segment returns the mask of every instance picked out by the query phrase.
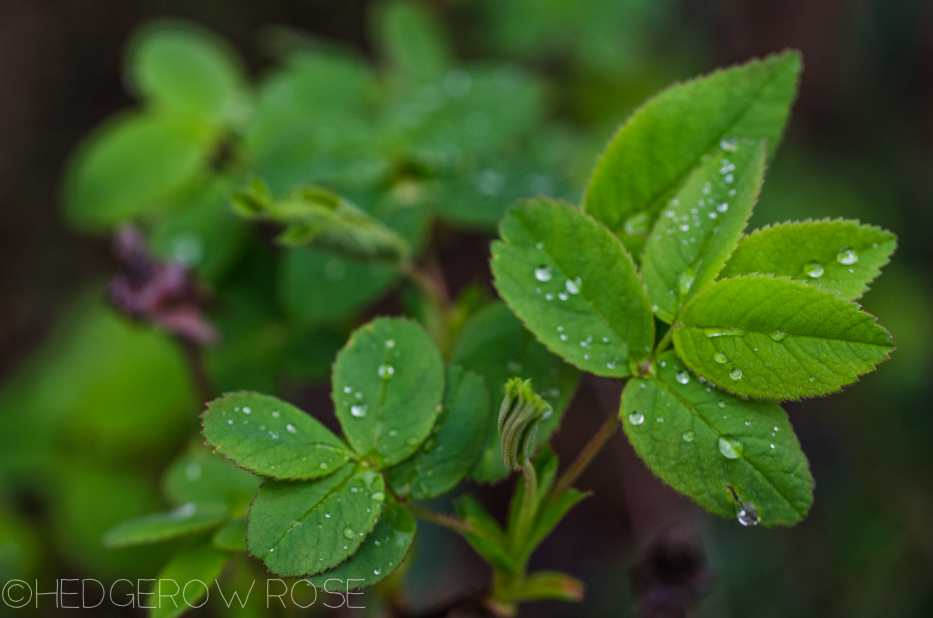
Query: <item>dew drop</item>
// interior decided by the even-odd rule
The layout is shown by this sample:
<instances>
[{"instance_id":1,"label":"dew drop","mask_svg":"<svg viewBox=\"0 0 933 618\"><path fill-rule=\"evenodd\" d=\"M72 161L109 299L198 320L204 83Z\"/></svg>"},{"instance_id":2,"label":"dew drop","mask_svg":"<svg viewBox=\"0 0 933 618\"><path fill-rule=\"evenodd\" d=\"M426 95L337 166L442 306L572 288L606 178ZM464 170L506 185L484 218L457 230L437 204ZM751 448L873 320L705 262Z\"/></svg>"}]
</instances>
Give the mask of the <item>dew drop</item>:
<instances>
[{"instance_id":1,"label":"dew drop","mask_svg":"<svg viewBox=\"0 0 933 618\"><path fill-rule=\"evenodd\" d=\"M543 265L536 268L534 272L535 278L539 281L543 282L547 282L551 280L553 276L550 267L546 265Z\"/></svg>"},{"instance_id":2,"label":"dew drop","mask_svg":"<svg viewBox=\"0 0 933 618\"><path fill-rule=\"evenodd\" d=\"M721 149L726 151L733 152L738 151L738 140L736 137L728 136L721 139L719 145Z\"/></svg>"},{"instance_id":3,"label":"dew drop","mask_svg":"<svg viewBox=\"0 0 933 618\"><path fill-rule=\"evenodd\" d=\"M734 368L729 374L729 377L733 380L739 380L742 378L743 374L742 370L738 368Z\"/></svg>"},{"instance_id":4,"label":"dew drop","mask_svg":"<svg viewBox=\"0 0 933 618\"><path fill-rule=\"evenodd\" d=\"M381 569L374 569L374 575L378 576L381 575L382 572Z\"/></svg>"},{"instance_id":5,"label":"dew drop","mask_svg":"<svg viewBox=\"0 0 933 618\"><path fill-rule=\"evenodd\" d=\"M675 378L678 383L685 385L689 383L690 377L689 373L685 370L684 370L676 374Z\"/></svg>"},{"instance_id":6,"label":"dew drop","mask_svg":"<svg viewBox=\"0 0 933 618\"><path fill-rule=\"evenodd\" d=\"M625 233L632 236L639 235L646 235L650 230L650 216L646 213L639 213L630 217L624 222L623 227Z\"/></svg>"},{"instance_id":7,"label":"dew drop","mask_svg":"<svg viewBox=\"0 0 933 618\"><path fill-rule=\"evenodd\" d=\"M388 339L385 344L386 348L387 348L391 349L395 347L396 343L393 339Z\"/></svg>"},{"instance_id":8,"label":"dew drop","mask_svg":"<svg viewBox=\"0 0 933 618\"><path fill-rule=\"evenodd\" d=\"M379 377L386 380L392 377L394 373L394 367L385 364L381 365L377 368L377 373Z\"/></svg>"},{"instance_id":9,"label":"dew drop","mask_svg":"<svg viewBox=\"0 0 933 618\"><path fill-rule=\"evenodd\" d=\"M322 462L319 466L320 469L326 469L328 468L328 464L326 462Z\"/></svg>"},{"instance_id":10,"label":"dew drop","mask_svg":"<svg viewBox=\"0 0 933 618\"><path fill-rule=\"evenodd\" d=\"M727 212L729 207L728 203L724 202L717 206L716 209L719 213L723 213Z\"/></svg>"},{"instance_id":11,"label":"dew drop","mask_svg":"<svg viewBox=\"0 0 933 618\"><path fill-rule=\"evenodd\" d=\"M325 518L330 518L331 516L331 514L327 513L325 513Z\"/></svg>"},{"instance_id":12,"label":"dew drop","mask_svg":"<svg viewBox=\"0 0 933 618\"><path fill-rule=\"evenodd\" d=\"M352 388L348 386L343 387L343 391L345 394L349 394L352 392Z\"/></svg>"},{"instance_id":13,"label":"dew drop","mask_svg":"<svg viewBox=\"0 0 933 618\"><path fill-rule=\"evenodd\" d=\"M362 418L366 416L368 410L368 406L364 404L359 404L351 406L350 411L352 416L356 418Z\"/></svg>"},{"instance_id":14,"label":"dew drop","mask_svg":"<svg viewBox=\"0 0 933 618\"><path fill-rule=\"evenodd\" d=\"M738 440L727 436L719 437L718 443L718 447L721 454L728 459L737 459L743 452L743 448L741 444Z\"/></svg>"},{"instance_id":15,"label":"dew drop","mask_svg":"<svg viewBox=\"0 0 933 618\"><path fill-rule=\"evenodd\" d=\"M718 403L718 407L723 408L727 407L724 401L719 401Z\"/></svg>"},{"instance_id":16,"label":"dew drop","mask_svg":"<svg viewBox=\"0 0 933 618\"><path fill-rule=\"evenodd\" d=\"M569 300L568 299L569 297L567 293L563 292L559 292L561 293L558 293L558 298L563 301Z\"/></svg>"},{"instance_id":17,"label":"dew drop","mask_svg":"<svg viewBox=\"0 0 933 618\"><path fill-rule=\"evenodd\" d=\"M354 538L354 534L353 530L348 527L343 531L343 535L346 539L350 540Z\"/></svg>"},{"instance_id":18,"label":"dew drop","mask_svg":"<svg viewBox=\"0 0 933 618\"><path fill-rule=\"evenodd\" d=\"M682 437L685 442L692 442L695 438L695 434L693 431L689 431L684 433Z\"/></svg>"},{"instance_id":19,"label":"dew drop","mask_svg":"<svg viewBox=\"0 0 933 618\"><path fill-rule=\"evenodd\" d=\"M565 282L565 286L568 293L574 295L578 294L582 285L582 281L580 277L576 277L574 280L569 279Z\"/></svg>"},{"instance_id":20,"label":"dew drop","mask_svg":"<svg viewBox=\"0 0 933 618\"><path fill-rule=\"evenodd\" d=\"M746 502L741 502L741 507L737 515L737 518L740 524L747 527L750 526L755 526L759 524L760 518L757 509L754 504Z\"/></svg>"},{"instance_id":21,"label":"dew drop","mask_svg":"<svg viewBox=\"0 0 933 618\"><path fill-rule=\"evenodd\" d=\"M807 264L803 267L803 273L807 276L813 279L820 278L824 273L824 268L820 263L816 261L812 261Z\"/></svg>"},{"instance_id":22,"label":"dew drop","mask_svg":"<svg viewBox=\"0 0 933 618\"><path fill-rule=\"evenodd\" d=\"M385 494L382 492L375 492L371 496L373 500L377 501L381 501L385 500Z\"/></svg>"},{"instance_id":23,"label":"dew drop","mask_svg":"<svg viewBox=\"0 0 933 618\"><path fill-rule=\"evenodd\" d=\"M656 420L657 423L663 423L664 421L663 417L657 417Z\"/></svg>"},{"instance_id":24,"label":"dew drop","mask_svg":"<svg viewBox=\"0 0 933 618\"><path fill-rule=\"evenodd\" d=\"M293 434L297 433L297 430L295 426L291 424L286 424L286 428L288 432Z\"/></svg>"},{"instance_id":25,"label":"dew drop","mask_svg":"<svg viewBox=\"0 0 933 618\"><path fill-rule=\"evenodd\" d=\"M628 416L629 420L632 425L639 425L643 423L645 419L644 414L639 411L635 411Z\"/></svg>"},{"instance_id":26,"label":"dew drop","mask_svg":"<svg viewBox=\"0 0 933 618\"><path fill-rule=\"evenodd\" d=\"M728 360L726 356L721 352L716 352L713 357L715 361L716 362L720 364L725 364Z\"/></svg>"},{"instance_id":27,"label":"dew drop","mask_svg":"<svg viewBox=\"0 0 933 618\"><path fill-rule=\"evenodd\" d=\"M858 262L859 258L857 251L847 246L843 246L836 255L836 259L840 264L848 266Z\"/></svg>"},{"instance_id":28,"label":"dew drop","mask_svg":"<svg viewBox=\"0 0 933 618\"><path fill-rule=\"evenodd\" d=\"M779 331L776 330L770 334L770 337L773 341L778 342L782 341L786 336L786 333Z\"/></svg>"},{"instance_id":29,"label":"dew drop","mask_svg":"<svg viewBox=\"0 0 933 618\"><path fill-rule=\"evenodd\" d=\"M251 409L248 407L243 407L242 410L243 413L247 415L251 414Z\"/></svg>"}]
</instances>

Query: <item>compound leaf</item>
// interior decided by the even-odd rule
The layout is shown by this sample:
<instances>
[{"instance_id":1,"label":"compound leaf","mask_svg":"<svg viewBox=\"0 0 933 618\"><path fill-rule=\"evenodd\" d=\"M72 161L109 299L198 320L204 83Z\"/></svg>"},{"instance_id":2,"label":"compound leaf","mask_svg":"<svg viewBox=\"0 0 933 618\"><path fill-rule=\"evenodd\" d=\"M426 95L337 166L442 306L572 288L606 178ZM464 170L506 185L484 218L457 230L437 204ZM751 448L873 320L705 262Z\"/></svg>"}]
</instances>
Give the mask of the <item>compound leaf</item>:
<instances>
[{"instance_id":1,"label":"compound leaf","mask_svg":"<svg viewBox=\"0 0 933 618\"><path fill-rule=\"evenodd\" d=\"M504 394L504 385L510 377L519 377L532 380L532 384L554 409L552 415L539 423L536 444L545 443L559 426L563 414L579 383L579 372L546 349L501 302L495 302L477 313L465 326L453 353L453 362L477 373L483 377L488 390L490 414L486 446L471 474L477 481L494 482L506 477L509 472L502 459L499 436L496 427L497 413Z\"/></svg>"},{"instance_id":2,"label":"compound leaf","mask_svg":"<svg viewBox=\"0 0 933 618\"><path fill-rule=\"evenodd\" d=\"M120 523L105 534L103 540L104 544L109 547L121 547L158 542L199 532L215 527L229 517L229 511L226 506L210 503L206 504L186 503L171 511L147 515Z\"/></svg>"},{"instance_id":3,"label":"compound leaf","mask_svg":"<svg viewBox=\"0 0 933 618\"><path fill-rule=\"evenodd\" d=\"M250 553L263 561L272 572L283 577L314 575L336 566L356 552L379 518L385 499L385 488L381 475L376 471L360 467L346 466L334 474L314 481L296 482L271 481L264 483L250 509L247 532L247 543Z\"/></svg>"},{"instance_id":4,"label":"compound leaf","mask_svg":"<svg viewBox=\"0 0 933 618\"><path fill-rule=\"evenodd\" d=\"M338 418L351 445L361 456L372 459L382 468L394 465L411 456L428 437L440 411L444 389L444 367L440 354L427 333L415 322L403 319L379 318L356 330L338 355L334 366L332 395Z\"/></svg>"},{"instance_id":5,"label":"compound leaf","mask_svg":"<svg viewBox=\"0 0 933 618\"><path fill-rule=\"evenodd\" d=\"M408 510L393 501L388 501L385 506L383 514L373 530L353 556L333 569L309 579L310 583L322 588L328 579L338 579L352 588L360 588L372 586L391 575L405 559L411 547L416 531L416 521Z\"/></svg>"},{"instance_id":6,"label":"compound leaf","mask_svg":"<svg viewBox=\"0 0 933 618\"><path fill-rule=\"evenodd\" d=\"M678 310L690 298L713 282L741 238L760 190L764 171L765 149L762 140L744 140L735 144L732 151L719 151L707 156L669 202L662 215L657 220L647 241L641 258L643 278L656 315L668 323L672 322Z\"/></svg>"},{"instance_id":7,"label":"compound leaf","mask_svg":"<svg viewBox=\"0 0 933 618\"><path fill-rule=\"evenodd\" d=\"M665 202L706 155L722 145L729 149L735 138L763 138L768 140L769 156L773 155L788 117L790 106L795 96L801 61L799 53L789 51L710 74L666 89L645 104L629 118L609 144L589 182L583 202L584 210L622 238L626 245L633 250L641 246L644 236Z\"/></svg>"},{"instance_id":8,"label":"compound leaf","mask_svg":"<svg viewBox=\"0 0 933 618\"><path fill-rule=\"evenodd\" d=\"M203 597L208 594L208 589L219 575L230 558L230 554L207 543L202 543L189 548L176 555L160 572L154 584L152 602L156 604L149 614L150 618L174 618L199 605Z\"/></svg>"},{"instance_id":9,"label":"compound leaf","mask_svg":"<svg viewBox=\"0 0 933 618\"><path fill-rule=\"evenodd\" d=\"M796 281L762 275L748 275L719 281L696 296L684 307L674 328L673 341L678 354L694 372L731 393L747 397L793 400L836 392L887 359L894 346L889 333L876 323L876 319L836 294Z\"/></svg>"},{"instance_id":10,"label":"compound leaf","mask_svg":"<svg viewBox=\"0 0 933 618\"><path fill-rule=\"evenodd\" d=\"M485 448L490 424L489 396L481 376L458 367L449 367L447 371L447 382L442 410L428 439L414 455L389 470L389 478L394 491L399 495L408 495L417 500L427 499L441 494L451 489L470 471Z\"/></svg>"},{"instance_id":11,"label":"compound leaf","mask_svg":"<svg viewBox=\"0 0 933 618\"><path fill-rule=\"evenodd\" d=\"M352 454L345 444L314 418L297 408L274 397L251 392L242 391L227 394L207 404L209 408L203 414L203 432L210 445L241 467L261 475L281 479L313 479L331 474L350 459Z\"/></svg>"},{"instance_id":12,"label":"compound leaf","mask_svg":"<svg viewBox=\"0 0 933 618\"><path fill-rule=\"evenodd\" d=\"M743 238L721 273L722 278L751 273L768 273L804 281L820 287L838 292L846 299L857 299L867 291L869 283L880 274L880 268L887 264L897 244L896 236L888 231L871 225L860 225L858 221L840 219L830 220L826 219L818 221L788 222L762 228Z\"/></svg>"},{"instance_id":13,"label":"compound leaf","mask_svg":"<svg viewBox=\"0 0 933 618\"><path fill-rule=\"evenodd\" d=\"M654 323L647 297L631 258L620 241L592 218L568 204L546 199L522 201L510 210L499 227L502 240L493 243L491 264L497 290L513 311L547 347L581 369L603 376L622 377L630 374L630 363L646 358L654 341Z\"/></svg>"},{"instance_id":14,"label":"compound leaf","mask_svg":"<svg viewBox=\"0 0 933 618\"><path fill-rule=\"evenodd\" d=\"M791 525L804 518L812 502L813 481L805 457L784 411L775 402L742 400L700 382L688 372L672 351L659 357L656 378L634 378L624 389L620 414L629 439L638 454L662 480L712 513L728 518L739 516L743 524Z\"/></svg>"}]
</instances>

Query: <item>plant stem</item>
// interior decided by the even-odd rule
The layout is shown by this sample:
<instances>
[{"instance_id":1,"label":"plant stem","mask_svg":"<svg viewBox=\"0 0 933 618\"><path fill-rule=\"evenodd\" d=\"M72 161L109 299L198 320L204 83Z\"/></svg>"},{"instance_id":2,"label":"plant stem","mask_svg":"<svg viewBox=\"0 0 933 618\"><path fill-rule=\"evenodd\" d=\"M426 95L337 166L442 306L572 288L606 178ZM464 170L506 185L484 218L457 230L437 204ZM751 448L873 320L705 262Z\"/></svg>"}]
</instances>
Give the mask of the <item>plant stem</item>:
<instances>
[{"instance_id":1,"label":"plant stem","mask_svg":"<svg viewBox=\"0 0 933 618\"><path fill-rule=\"evenodd\" d=\"M200 404L203 404L215 398L215 392L204 361L203 351L200 345L188 339L183 338L179 338L185 357L194 390Z\"/></svg>"},{"instance_id":2,"label":"plant stem","mask_svg":"<svg viewBox=\"0 0 933 618\"><path fill-rule=\"evenodd\" d=\"M535 522L538 508L538 484L537 473L531 460L526 458L522 468L524 483L521 507L516 522L515 529L510 531L510 535L514 551L519 552Z\"/></svg>"},{"instance_id":3,"label":"plant stem","mask_svg":"<svg viewBox=\"0 0 933 618\"><path fill-rule=\"evenodd\" d=\"M672 338L673 332L673 324L667 331L661 340L656 347L654 352L654 356L656 357L666 350L670 346Z\"/></svg>"},{"instance_id":4,"label":"plant stem","mask_svg":"<svg viewBox=\"0 0 933 618\"><path fill-rule=\"evenodd\" d=\"M473 532L474 530L470 523L457 517L436 512L412 503L407 503L406 506L413 515L418 518L451 529L461 532Z\"/></svg>"},{"instance_id":5,"label":"plant stem","mask_svg":"<svg viewBox=\"0 0 933 618\"><path fill-rule=\"evenodd\" d=\"M617 414L611 414L573 462L559 478L552 490L551 495L557 497L572 486L587 467L607 443L619 425L619 419Z\"/></svg>"},{"instance_id":6,"label":"plant stem","mask_svg":"<svg viewBox=\"0 0 933 618\"><path fill-rule=\"evenodd\" d=\"M440 306L445 307L450 304L450 297L445 283L440 275L439 269L436 264L432 264L429 270L420 269L413 262L407 261L401 263L399 267L400 271L404 275L430 298Z\"/></svg>"}]
</instances>

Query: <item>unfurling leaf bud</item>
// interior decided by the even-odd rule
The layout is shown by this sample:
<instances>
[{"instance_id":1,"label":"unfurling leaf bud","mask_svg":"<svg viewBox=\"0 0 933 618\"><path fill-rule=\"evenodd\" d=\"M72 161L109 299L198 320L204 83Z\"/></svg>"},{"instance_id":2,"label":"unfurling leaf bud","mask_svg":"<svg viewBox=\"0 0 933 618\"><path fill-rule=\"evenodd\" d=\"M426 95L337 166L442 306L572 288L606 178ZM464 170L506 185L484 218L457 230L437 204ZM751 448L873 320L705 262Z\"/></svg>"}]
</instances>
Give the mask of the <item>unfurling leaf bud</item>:
<instances>
[{"instance_id":1,"label":"unfurling leaf bud","mask_svg":"<svg viewBox=\"0 0 933 618\"><path fill-rule=\"evenodd\" d=\"M522 380L518 378L511 378L505 386L505 397L501 406L498 421L498 431L501 438L501 447L503 459L508 468L519 471L531 456L539 422L552 414L552 406L531 389L530 380Z\"/></svg>"}]
</instances>

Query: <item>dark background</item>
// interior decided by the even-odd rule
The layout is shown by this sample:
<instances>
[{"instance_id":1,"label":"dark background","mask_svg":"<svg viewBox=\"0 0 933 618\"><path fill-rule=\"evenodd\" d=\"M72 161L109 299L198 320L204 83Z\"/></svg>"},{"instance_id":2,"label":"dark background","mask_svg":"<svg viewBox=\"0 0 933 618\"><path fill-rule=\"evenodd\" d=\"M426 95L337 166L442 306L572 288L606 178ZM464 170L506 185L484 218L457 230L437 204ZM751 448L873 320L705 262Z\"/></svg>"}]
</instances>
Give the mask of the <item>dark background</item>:
<instances>
[{"instance_id":1,"label":"dark background","mask_svg":"<svg viewBox=\"0 0 933 618\"><path fill-rule=\"evenodd\" d=\"M770 171L753 225L791 218L845 216L884 226L899 234L899 252L863 302L892 332L899 347L891 361L838 397L787 405L817 481L816 501L808 520L789 530L746 529L708 516L654 479L619 435L580 482L597 493L575 510L534 559L535 566L565 569L587 581L590 596L584 607L544 604L527 608L527 615L616 615L630 604L629 572L660 529L673 522L686 523L701 536L715 582L695 616L933 616L933 301L931 286L933 214L933 3L916 0L793 0L753 2L681 0L660 3L650 11L633 9L633 27L621 34L638 40L631 54L609 70L571 68L559 56L534 58L528 63L572 93L555 97L555 113L582 127L612 127L640 100L668 82L790 46L802 50L806 67L787 138ZM371 52L367 2L294 0L234 1L0 0L0 377L10 377L48 335L61 312L80 290L109 276L116 269L107 240L71 231L60 218L60 180L67 158L85 134L114 112L133 104L122 80L122 49L133 30L152 17L175 16L193 20L229 38L257 76L270 64L262 44L265 26L282 23ZM414 566L412 596L436 601L483 585L484 572L465 546L429 528L421 541L446 548L429 563ZM618 402L615 385L589 377L575 400L554 446L569 458ZM482 16L466 2L435 2L448 21L464 58L493 54L473 35L484 28ZM486 238L466 235L441 256L450 269L461 252L483 256ZM484 490L496 513L503 513L509 487ZM486 276L480 261L474 277Z\"/></svg>"}]
</instances>

